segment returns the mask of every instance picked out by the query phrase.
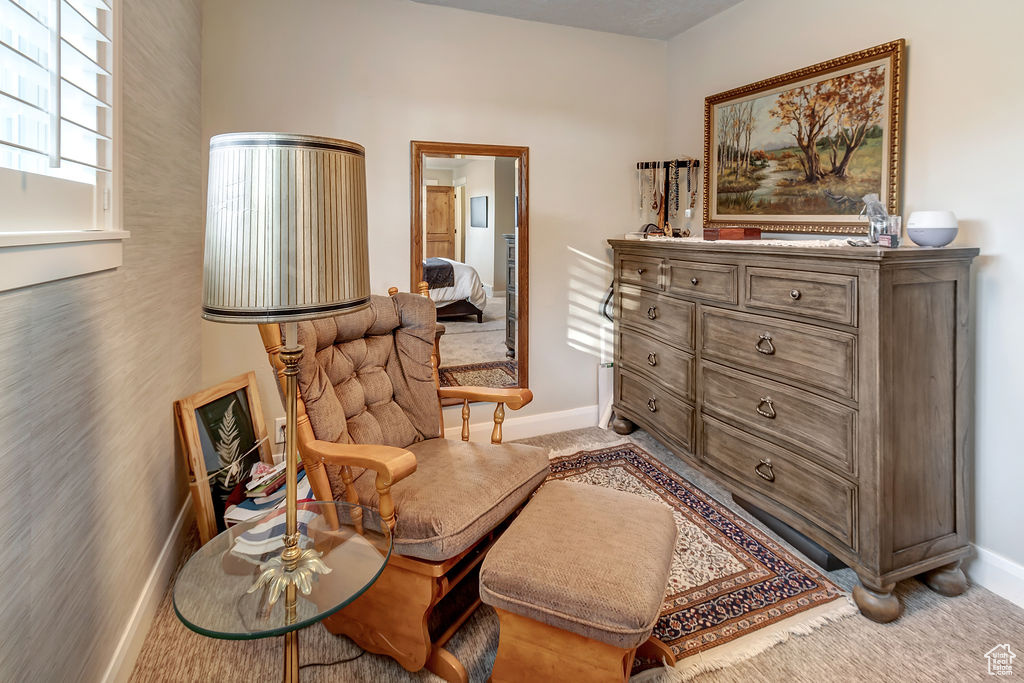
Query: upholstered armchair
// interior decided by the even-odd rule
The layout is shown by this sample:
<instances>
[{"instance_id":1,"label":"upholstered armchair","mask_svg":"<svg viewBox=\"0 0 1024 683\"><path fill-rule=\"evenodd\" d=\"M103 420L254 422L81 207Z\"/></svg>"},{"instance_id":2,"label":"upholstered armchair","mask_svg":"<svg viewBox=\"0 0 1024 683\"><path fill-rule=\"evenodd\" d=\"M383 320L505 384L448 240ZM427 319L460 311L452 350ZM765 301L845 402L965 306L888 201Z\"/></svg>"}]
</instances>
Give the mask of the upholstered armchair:
<instances>
[{"instance_id":1,"label":"upholstered armchair","mask_svg":"<svg viewBox=\"0 0 1024 683\"><path fill-rule=\"evenodd\" d=\"M381 576L365 594L323 622L332 633L347 635L366 650L391 656L410 672L425 667L449 681L467 681L466 669L443 645L479 605L477 570L491 544L548 474L548 452L535 447L501 444L501 425L506 405L514 411L533 399L530 390L474 387L439 388L437 376L435 307L426 296L391 291L391 296L373 296L368 309L340 316L299 323L298 333L304 352L299 369L298 448L316 498L347 501L375 508L392 530L395 552ZM491 444L469 442L469 401L496 402ZM462 400L462 440L445 440L440 398ZM260 332L279 381L283 382L281 329L276 325L260 325Z\"/></svg>"}]
</instances>

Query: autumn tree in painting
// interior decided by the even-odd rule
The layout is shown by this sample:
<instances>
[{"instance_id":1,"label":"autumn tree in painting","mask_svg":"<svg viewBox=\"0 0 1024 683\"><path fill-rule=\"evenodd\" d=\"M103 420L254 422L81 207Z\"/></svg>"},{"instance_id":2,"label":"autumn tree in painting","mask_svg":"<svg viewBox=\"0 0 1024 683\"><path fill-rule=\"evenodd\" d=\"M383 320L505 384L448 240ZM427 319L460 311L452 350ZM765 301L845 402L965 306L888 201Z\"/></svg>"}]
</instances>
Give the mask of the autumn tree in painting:
<instances>
[{"instance_id":1,"label":"autumn tree in painting","mask_svg":"<svg viewBox=\"0 0 1024 683\"><path fill-rule=\"evenodd\" d=\"M883 67L876 67L791 89L779 94L774 107L769 114L780 122L775 131L788 127L803 155L801 163L807 183L815 183L828 174L845 179L853 153L862 145L871 127L879 123L884 101L885 73ZM825 140L831 151L831 170L823 170L818 150L819 139ZM840 146L843 151L839 158Z\"/></svg>"}]
</instances>

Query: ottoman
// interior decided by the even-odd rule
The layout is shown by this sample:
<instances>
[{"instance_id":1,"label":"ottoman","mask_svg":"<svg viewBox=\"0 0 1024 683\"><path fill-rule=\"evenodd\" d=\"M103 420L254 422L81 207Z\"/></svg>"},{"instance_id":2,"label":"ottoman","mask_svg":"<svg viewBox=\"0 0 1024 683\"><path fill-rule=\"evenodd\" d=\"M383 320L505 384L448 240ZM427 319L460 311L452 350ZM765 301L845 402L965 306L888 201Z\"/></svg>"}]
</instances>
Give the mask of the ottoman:
<instances>
[{"instance_id":1,"label":"ottoman","mask_svg":"<svg viewBox=\"0 0 1024 683\"><path fill-rule=\"evenodd\" d=\"M489 551L480 571L480 600L496 609L500 622L499 644L491 681L626 681L638 650L644 658L662 659L672 666L676 662L670 648L651 636L667 587L677 532L671 511L665 506L629 493L580 483L555 480L545 483Z\"/></svg>"}]
</instances>

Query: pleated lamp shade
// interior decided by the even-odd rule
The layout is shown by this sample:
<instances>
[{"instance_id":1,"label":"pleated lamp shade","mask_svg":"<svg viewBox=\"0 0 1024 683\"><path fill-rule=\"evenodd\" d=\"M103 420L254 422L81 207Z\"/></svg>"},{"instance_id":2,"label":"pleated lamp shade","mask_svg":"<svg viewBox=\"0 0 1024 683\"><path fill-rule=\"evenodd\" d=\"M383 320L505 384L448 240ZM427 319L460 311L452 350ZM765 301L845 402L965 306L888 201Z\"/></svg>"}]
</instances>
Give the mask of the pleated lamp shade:
<instances>
[{"instance_id":1,"label":"pleated lamp shade","mask_svg":"<svg viewBox=\"0 0 1024 683\"><path fill-rule=\"evenodd\" d=\"M352 142L315 136L269 133L233 133L212 137L210 147L207 221L205 244L203 318L221 322L254 323L286 322L322 317L363 308L369 303L369 287L364 148Z\"/></svg>"}]
</instances>

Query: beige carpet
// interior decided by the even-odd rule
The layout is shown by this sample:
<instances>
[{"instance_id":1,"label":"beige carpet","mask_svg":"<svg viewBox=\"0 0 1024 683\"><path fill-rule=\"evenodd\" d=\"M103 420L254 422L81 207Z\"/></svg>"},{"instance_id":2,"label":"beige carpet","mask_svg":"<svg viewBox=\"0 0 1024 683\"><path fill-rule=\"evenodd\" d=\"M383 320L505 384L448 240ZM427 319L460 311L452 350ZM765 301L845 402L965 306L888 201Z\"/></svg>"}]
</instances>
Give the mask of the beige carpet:
<instances>
[{"instance_id":1,"label":"beige carpet","mask_svg":"<svg viewBox=\"0 0 1024 683\"><path fill-rule=\"evenodd\" d=\"M441 366L445 367L506 360L505 333L505 297L490 297L485 307L482 323L477 323L475 318L466 317L455 320L440 320L447 330L440 341Z\"/></svg>"},{"instance_id":2,"label":"beige carpet","mask_svg":"<svg viewBox=\"0 0 1024 683\"><path fill-rule=\"evenodd\" d=\"M1024 610L981 588L972 586L962 597L942 598L914 580L900 583L897 590L905 607L904 615L893 624L880 625L856 615L823 626L805 635L791 638L732 666L701 674L701 654L686 660L696 681L811 683L825 681L992 681L986 672L984 653L998 643L1009 643L1017 653L1024 649ZM133 673L133 681L275 681L281 678L281 638L242 642L217 640L189 632L175 617L168 592L149 632ZM447 645L466 666L472 681L486 681L493 660L497 638L497 620L492 610L484 607L470 619ZM303 681L440 681L426 670L410 675L388 658L367 654L352 662L325 668L304 668ZM302 663L333 661L359 653L348 639L334 637L318 625L302 631L300 640ZM684 464L641 431L632 438L652 455L743 517L749 516L735 505L723 489ZM529 439L524 442L545 446L561 455L620 442L623 437L593 428ZM851 589L855 578L849 569L828 573L829 578L843 589ZM750 522L770 537L780 540L754 520ZM1005 681L1024 679L1019 672Z\"/></svg>"}]
</instances>

